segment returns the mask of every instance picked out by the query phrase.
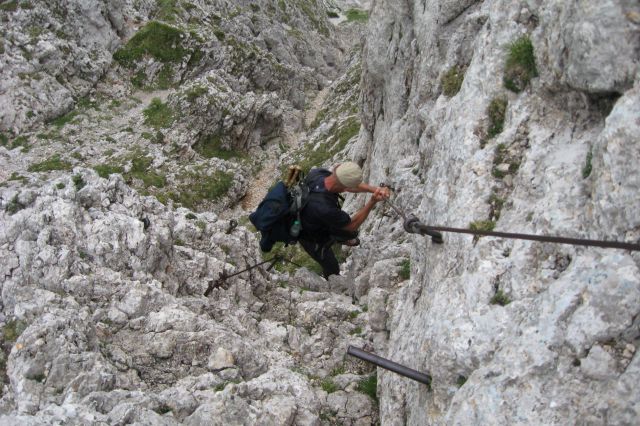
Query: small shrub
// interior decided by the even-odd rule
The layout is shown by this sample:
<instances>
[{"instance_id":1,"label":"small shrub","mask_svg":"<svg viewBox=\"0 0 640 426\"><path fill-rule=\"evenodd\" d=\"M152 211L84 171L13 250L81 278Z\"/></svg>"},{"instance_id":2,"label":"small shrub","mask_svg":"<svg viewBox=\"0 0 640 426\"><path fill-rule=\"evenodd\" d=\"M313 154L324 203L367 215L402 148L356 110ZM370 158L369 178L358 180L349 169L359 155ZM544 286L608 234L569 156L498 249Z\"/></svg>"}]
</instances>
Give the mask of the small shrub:
<instances>
[{"instance_id":1,"label":"small shrub","mask_svg":"<svg viewBox=\"0 0 640 426\"><path fill-rule=\"evenodd\" d=\"M467 379L465 376L461 375L459 375L456 381L457 386L460 387L464 385L466 383Z\"/></svg>"},{"instance_id":2,"label":"small shrub","mask_svg":"<svg viewBox=\"0 0 640 426\"><path fill-rule=\"evenodd\" d=\"M60 183L56 184L56 188L61 190L62 189L63 189L67 186L62 182L58 182Z\"/></svg>"},{"instance_id":3,"label":"small shrub","mask_svg":"<svg viewBox=\"0 0 640 426\"><path fill-rule=\"evenodd\" d=\"M190 212L185 215L185 218L189 220L193 220L197 219L197 216L194 214Z\"/></svg>"},{"instance_id":4,"label":"small shrub","mask_svg":"<svg viewBox=\"0 0 640 426\"><path fill-rule=\"evenodd\" d=\"M179 62L189 53L182 45L182 40L184 33L178 29L152 20L132 37L126 45L113 54L114 60L126 67L133 68L136 62L146 55L150 55L159 61L165 63L174 63Z\"/></svg>"},{"instance_id":5,"label":"small shrub","mask_svg":"<svg viewBox=\"0 0 640 426\"><path fill-rule=\"evenodd\" d=\"M82 177L82 176L77 174L72 177L72 180L77 191L83 188L86 184Z\"/></svg>"},{"instance_id":6,"label":"small shrub","mask_svg":"<svg viewBox=\"0 0 640 426\"><path fill-rule=\"evenodd\" d=\"M490 304L498 304L496 305L504 306L510 303L510 299L506 296L502 290L497 290L494 296L490 299Z\"/></svg>"},{"instance_id":7,"label":"small shrub","mask_svg":"<svg viewBox=\"0 0 640 426\"><path fill-rule=\"evenodd\" d=\"M169 127L173 123L174 119L173 112L171 108L168 104L164 104L159 98L153 98L148 107L142 112L145 117L144 123L157 129Z\"/></svg>"},{"instance_id":8,"label":"small shrub","mask_svg":"<svg viewBox=\"0 0 640 426\"><path fill-rule=\"evenodd\" d=\"M590 175L592 171L592 159L593 155L592 150L589 150L589 151L586 156L585 164L582 170L582 177L585 179L590 176Z\"/></svg>"},{"instance_id":9,"label":"small shrub","mask_svg":"<svg viewBox=\"0 0 640 426\"><path fill-rule=\"evenodd\" d=\"M504 122L508 103L507 99L502 97L494 98L490 103L487 109L487 114L489 122L489 126L487 132L487 136L491 138L495 137L503 131Z\"/></svg>"},{"instance_id":10,"label":"small shrub","mask_svg":"<svg viewBox=\"0 0 640 426\"><path fill-rule=\"evenodd\" d=\"M368 12L363 10L357 9L350 9L345 13L346 17L349 22L367 22L369 18Z\"/></svg>"},{"instance_id":11,"label":"small shrub","mask_svg":"<svg viewBox=\"0 0 640 426\"><path fill-rule=\"evenodd\" d=\"M458 66L454 66L446 72L442 78L442 82L441 82L444 94L449 97L452 97L458 93L464 80L464 69Z\"/></svg>"},{"instance_id":12,"label":"small shrub","mask_svg":"<svg viewBox=\"0 0 640 426\"><path fill-rule=\"evenodd\" d=\"M358 391L367 395L371 398L378 404L377 389L377 376L375 373L367 378L361 380L358 384L357 389Z\"/></svg>"},{"instance_id":13,"label":"small shrub","mask_svg":"<svg viewBox=\"0 0 640 426\"><path fill-rule=\"evenodd\" d=\"M327 11L327 16L330 18L339 18L340 15L337 13L333 11Z\"/></svg>"},{"instance_id":14,"label":"small shrub","mask_svg":"<svg viewBox=\"0 0 640 426\"><path fill-rule=\"evenodd\" d=\"M325 378L321 383L321 388L326 392L329 394L337 391L338 389L337 385L329 378Z\"/></svg>"},{"instance_id":15,"label":"small shrub","mask_svg":"<svg viewBox=\"0 0 640 426\"><path fill-rule=\"evenodd\" d=\"M484 221L479 221L471 222L468 229L472 230L490 232L491 230L492 232L495 227L496 223L495 221L486 220Z\"/></svg>"},{"instance_id":16,"label":"small shrub","mask_svg":"<svg viewBox=\"0 0 640 426\"><path fill-rule=\"evenodd\" d=\"M55 155L48 159L48 160L32 165L28 167L28 171L33 172L42 172L58 170L63 170L67 171L72 169L72 165L65 161L61 160L59 155Z\"/></svg>"},{"instance_id":17,"label":"small shrub","mask_svg":"<svg viewBox=\"0 0 640 426\"><path fill-rule=\"evenodd\" d=\"M349 333L352 335L358 335L362 334L362 330L363 331L361 326L357 326Z\"/></svg>"},{"instance_id":18,"label":"small shrub","mask_svg":"<svg viewBox=\"0 0 640 426\"><path fill-rule=\"evenodd\" d=\"M348 316L349 316L349 319L353 319L357 318L360 313L360 311L354 310L355 311L351 311Z\"/></svg>"},{"instance_id":19,"label":"small shrub","mask_svg":"<svg viewBox=\"0 0 640 426\"><path fill-rule=\"evenodd\" d=\"M509 45L505 68L503 81L506 88L517 93L522 91L529 83L532 78L538 76L534 54L534 49L529 36L524 36Z\"/></svg>"},{"instance_id":20,"label":"small shrub","mask_svg":"<svg viewBox=\"0 0 640 426\"><path fill-rule=\"evenodd\" d=\"M410 278L411 270L410 260L409 259L405 259L398 265L400 266L399 275L403 280L406 280Z\"/></svg>"},{"instance_id":21,"label":"small shrub","mask_svg":"<svg viewBox=\"0 0 640 426\"><path fill-rule=\"evenodd\" d=\"M10 215L12 215L25 208L25 206L21 203L20 202L18 198L18 197L17 193L6 206L5 211Z\"/></svg>"}]
</instances>

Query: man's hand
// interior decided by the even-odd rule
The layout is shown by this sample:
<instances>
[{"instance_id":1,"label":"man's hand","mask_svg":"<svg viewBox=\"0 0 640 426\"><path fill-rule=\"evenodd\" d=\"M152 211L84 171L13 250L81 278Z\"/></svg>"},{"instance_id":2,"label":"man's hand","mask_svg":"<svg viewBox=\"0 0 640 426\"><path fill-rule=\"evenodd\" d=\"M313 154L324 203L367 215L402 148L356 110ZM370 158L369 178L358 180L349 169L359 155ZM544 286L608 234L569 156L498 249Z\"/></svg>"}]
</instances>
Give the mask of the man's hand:
<instances>
[{"instance_id":1,"label":"man's hand","mask_svg":"<svg viewBox=\"0 0 640 426\"><path fill-rule=\"evenodd\" d=\"M389 198L390 194L390 189L386 187L377 187L373 193L372 200L376 202L384 201L384 200Z\"/></svg>"}]
</instances>

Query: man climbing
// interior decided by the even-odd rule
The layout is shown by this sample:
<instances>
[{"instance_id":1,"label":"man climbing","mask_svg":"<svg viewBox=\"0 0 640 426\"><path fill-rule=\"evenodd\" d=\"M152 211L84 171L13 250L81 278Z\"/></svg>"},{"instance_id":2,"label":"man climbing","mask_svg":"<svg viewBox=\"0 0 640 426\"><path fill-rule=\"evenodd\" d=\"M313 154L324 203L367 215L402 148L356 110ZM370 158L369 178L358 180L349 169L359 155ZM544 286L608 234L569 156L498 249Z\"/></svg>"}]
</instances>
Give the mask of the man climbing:
<instances>
[{"instance_id":1,"label":"man climbing","mask_svg":"<svg viewBox=\"0 0 640 426\"><path fill-rule=\"evenodd\" d=\"M326 169L316 168L312 169L307 178L310 194L307 202L301 213L302 230L299 241L306 252L317 262L322 266L325 278L339 274L339 265L331 248L332 244L336 242L351 246L359 245L357 230L367 217L376 204L390 196L390 190L385 187L375 187L362 182L362 169L352 161L337 165L332 172ZM341 209L339 201L341 192L350 192L354 193L369 192L373 194L366 204L352 216Z\"/></svg>"}]
</instances>

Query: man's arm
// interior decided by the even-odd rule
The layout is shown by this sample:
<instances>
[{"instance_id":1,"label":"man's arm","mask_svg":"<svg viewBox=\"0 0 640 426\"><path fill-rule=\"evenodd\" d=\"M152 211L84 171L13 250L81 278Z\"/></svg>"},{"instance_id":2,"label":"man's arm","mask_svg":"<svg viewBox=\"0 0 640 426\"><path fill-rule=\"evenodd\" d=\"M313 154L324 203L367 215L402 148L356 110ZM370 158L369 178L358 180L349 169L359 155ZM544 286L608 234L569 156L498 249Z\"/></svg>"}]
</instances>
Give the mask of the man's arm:
<instances>
[{"instance_id":1,"label":"man's arm","mask_svg":"<svg viewBox=\"0 0 640 426\"><path fill-rule=\"evenodd\" d=\"M352 188L345 188L345 192L357 193L368 192L374 194L378 189L382 190L386 198L390 197L390 192L389 188L385 187L381 187L373 186L363 182L358 185L358 187Z\"/></svg>"},{"instance_id":2,"label":"man's arm","mask_svg":"<svg viewBox=\"0 0 640 426\"><path fill-rule=\"evenodd\" d=\"M376 188L373 192L373 196L368 200L366 204L351 217L351 222L346 226L342 229L353 232L357 230L361 224L365 221L371 211L375 206L377 202L381 201L388 197L388 188Z\"/></svg>"}]
</instances>

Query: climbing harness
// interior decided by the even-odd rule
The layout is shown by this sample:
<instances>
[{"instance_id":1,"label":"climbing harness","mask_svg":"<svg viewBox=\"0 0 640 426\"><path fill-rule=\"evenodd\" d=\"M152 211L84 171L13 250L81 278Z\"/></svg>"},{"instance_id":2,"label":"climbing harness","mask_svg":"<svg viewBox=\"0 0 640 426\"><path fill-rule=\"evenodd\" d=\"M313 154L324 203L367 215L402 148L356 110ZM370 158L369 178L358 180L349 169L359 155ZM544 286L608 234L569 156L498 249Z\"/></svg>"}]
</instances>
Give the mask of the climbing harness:
<instances>
[{"instance_id":1,"label":"climbing harness","mask_svg":"<svg viewBox=\"0 0 640 426\"><path fill-rule=\"evenodd\" d=\"M374 364L380 367L427 385L431 389L432 376L429 375L399 364L390 360L381 357L350 345L347 350L347 354Z\"/></svg>"},{"instance_id":2,"label":"climbing harness","mask_svg":"<svg viewBox=\"0 0 640 426\"><path fill-rule=\"evenodd\" d=\"M224 270L218 279L210 284L204 294L205 298L209 296L213 289L220 287L225 280L243 273L254 269L266 263L270 263L270 264L265 271L270 271L275 265L278 261L286 262L290 263L298 267L302 267L301 266L290 260L278 255L272 258L251 266L241 271L236 272L230 275Z\"/></svg>"},{"instance_id":3,"label":"climbing harness","mask_svg":"<svg viewBox=\"0 0 640 426\"><path fill-rule=\"evenodd\" d=\"M439 226L432 226L423 224L416 216L412 214L406 215L388 200L385 200L403 220L403 226L406 232L416 234L427 235L431 236L434 243L442 244L443 241L441 232L445 232L469 234L476 236L488 236L504 238L528 240L553 243L586 246L591 246L605 248L615 248L636 251L640 251L640 244L611 241L598 240L575 238L571 238L559 236L548 236L517 233L511 233L495 231L488 231Z\"/></svg>"}]
</instances>

